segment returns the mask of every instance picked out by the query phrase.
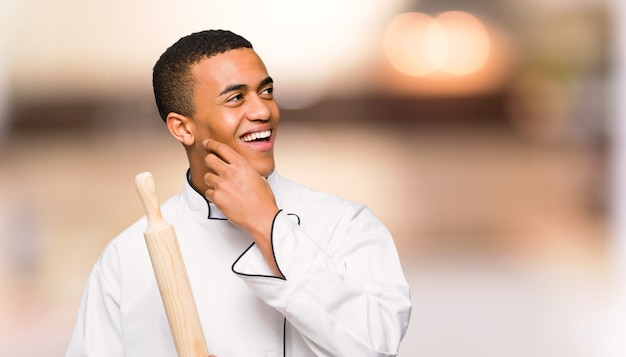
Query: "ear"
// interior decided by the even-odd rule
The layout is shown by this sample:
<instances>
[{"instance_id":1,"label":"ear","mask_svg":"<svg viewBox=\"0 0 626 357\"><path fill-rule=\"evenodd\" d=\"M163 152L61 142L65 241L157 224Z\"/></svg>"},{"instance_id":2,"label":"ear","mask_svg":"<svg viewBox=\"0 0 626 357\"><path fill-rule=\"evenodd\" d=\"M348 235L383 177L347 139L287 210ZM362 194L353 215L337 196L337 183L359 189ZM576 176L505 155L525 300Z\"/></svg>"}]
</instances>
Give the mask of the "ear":
<instances>
[{"instance_id":1,"label":"ear","mask_svg":"<svg viewBox=\"0 0 626 357\"><path fill-rule=\"evenodd\" d=\"M166 117L166 122L168 129L173 137L179 141L184 145L189 146L195 142L195 138L193 132L193 122L187 117L177 113L172 112Z\"/></svg>"}]
</instances>

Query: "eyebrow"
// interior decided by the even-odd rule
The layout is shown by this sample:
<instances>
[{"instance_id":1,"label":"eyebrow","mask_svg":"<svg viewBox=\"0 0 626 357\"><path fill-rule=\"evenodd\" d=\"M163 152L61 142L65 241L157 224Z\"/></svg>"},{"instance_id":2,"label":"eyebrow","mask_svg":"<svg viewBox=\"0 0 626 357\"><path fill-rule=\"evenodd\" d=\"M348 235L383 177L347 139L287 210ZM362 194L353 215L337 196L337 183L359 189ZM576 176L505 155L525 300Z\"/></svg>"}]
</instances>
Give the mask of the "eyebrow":
<instances>
[{"instance_id":1,"label":"eyebrow","mask_svg":"<svg viewBox=\"0 0 626 357\"><path fill-rule=\"evenodd\" d=\"M267 77L259 83L259 87L262 87L269 84L273 84L274 81L273 81L272 77L269 76Z\"/></svg>"},{"instance_id":2,"label":"eyebrow","mask_svg":"<svg viewBox=\"0 0 626 357\"><path fill-rule=\"evenodd\" d=\"M245 89L247 88L247 85L243 84L233 84L228 86L218 95L221 96L227 93L234 91ZM259 83L259 87L262 87L266 85L271 84L273 83L273 79L269 76L268 76Z\"/></svg>"}]
</instances>

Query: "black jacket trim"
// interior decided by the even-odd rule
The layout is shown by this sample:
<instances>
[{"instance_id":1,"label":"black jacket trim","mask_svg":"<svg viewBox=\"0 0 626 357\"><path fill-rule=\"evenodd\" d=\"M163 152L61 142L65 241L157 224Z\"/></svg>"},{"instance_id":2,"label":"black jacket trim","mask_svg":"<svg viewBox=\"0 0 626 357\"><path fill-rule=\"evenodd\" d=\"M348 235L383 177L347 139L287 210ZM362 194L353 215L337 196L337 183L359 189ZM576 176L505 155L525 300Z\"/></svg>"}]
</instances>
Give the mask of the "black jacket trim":
<instances>
[{"instance_id":1,"label":"black jacket trim","mask_svg":"<svg viewBox=\"0 0 626 357\"><path fill-rule=\"evenodd\" d=\"M207 205L208 210L208 214L207 219L228 221L227 220L226 218L221 218L211 217L211 207L210 203L203 193L202 193L195 188L191 183L190 176L190 169L188 169L186 174L186 178L191 188L203 198Z\"/></svg>"},{"instance_id":2,"label":"black jacket trim","mask_svg":"<svg viewBox=\"0 0 626 357\"><path fill-rule=\"evenodd\" d=\"M286 357L286 324L287 320L288 319L284 318L283 329L283 357Z\"/></svg>"},{"instance_id":3,"label":"black jacket trim","mask_svg":"<svg viewBox=\"0 0 626 357\"><path fill-rule=\"evenodd\" d=\"M300 218L297 214L291 213L286 214L290 216L295 216L297 219L297 223L299 227L301 224Z\"/></svg>"},{"instance_id":4,"label":"black jacket trim","mask_svg":"<svg viewBox=\"0 0 626 357\"><path fill-rule=\"evenodd\" d=\"M279 279L283 280L287 280L284 274L281 270L276 259L273 248L274 228L275 223L278 216L283 209L279 209L279 210L274 217L272 223L270 237L270 243L272 247L272 252L273 258L278 270L282 277L275 276L271 275L251 274L247 274L239 272L235 270L235 266L237 263L256 243L254 242L242 253L240 255L234 262L231 267L231 271L237 274L242 276L257 277L263 277Z\"/></svg>"}]
</instances>

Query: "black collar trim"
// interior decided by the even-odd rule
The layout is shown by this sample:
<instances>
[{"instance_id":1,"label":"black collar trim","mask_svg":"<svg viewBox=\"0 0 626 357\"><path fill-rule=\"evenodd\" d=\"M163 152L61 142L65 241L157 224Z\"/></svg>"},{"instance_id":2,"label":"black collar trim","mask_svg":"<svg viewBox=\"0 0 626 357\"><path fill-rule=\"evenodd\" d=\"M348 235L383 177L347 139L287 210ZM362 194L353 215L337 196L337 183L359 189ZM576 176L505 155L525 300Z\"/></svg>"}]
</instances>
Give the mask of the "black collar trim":
<instances>
[{"instance_id":1,"label":"black collar trim","mask_svg":"<svg viewBox=\"0 0 626 357\"><path fill-rule=\"evenodd\" d=\"M205 201L207 205L208 211L207 219L228 221L227 220L226 218L218 217L212 217L211 213L212 211L211 207L211 203L208 200L204 195L204 194L199 191L192 185L191 180L191 176L190 169L188 169L186 175L186 179L190 187Z\"/></svg>"}]
</instances>

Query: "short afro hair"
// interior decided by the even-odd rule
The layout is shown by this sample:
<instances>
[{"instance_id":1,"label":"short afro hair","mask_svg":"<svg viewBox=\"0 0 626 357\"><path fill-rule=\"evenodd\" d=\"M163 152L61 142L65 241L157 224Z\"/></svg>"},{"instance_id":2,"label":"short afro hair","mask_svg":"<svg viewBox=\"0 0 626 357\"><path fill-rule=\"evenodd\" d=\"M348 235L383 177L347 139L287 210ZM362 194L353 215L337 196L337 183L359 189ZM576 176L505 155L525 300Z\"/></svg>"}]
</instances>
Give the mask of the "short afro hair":
<instances>
[{"instance_id":1,"label":"short afro hair","mask_svg":"<svg viewBox=\"0 0 626 357\"><path fill-rule=\"evenodd\" d=\"M156 102L161 118L165 121L169 113L173 112L187 116L193 116L194 112L193 98L194 86L194 80L191 73L191 66L202 60L233 49L246 48L253 49L252 44L244 38L232 32L224 30L208 30L197 32L181 38L164 52L157 61L153 69L153 88Z\"/></svg>"}]
</instances>

